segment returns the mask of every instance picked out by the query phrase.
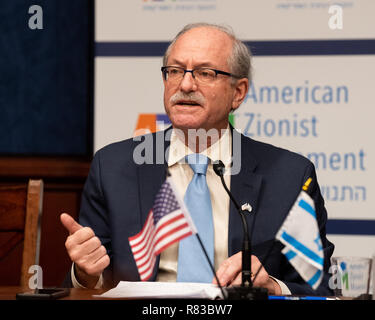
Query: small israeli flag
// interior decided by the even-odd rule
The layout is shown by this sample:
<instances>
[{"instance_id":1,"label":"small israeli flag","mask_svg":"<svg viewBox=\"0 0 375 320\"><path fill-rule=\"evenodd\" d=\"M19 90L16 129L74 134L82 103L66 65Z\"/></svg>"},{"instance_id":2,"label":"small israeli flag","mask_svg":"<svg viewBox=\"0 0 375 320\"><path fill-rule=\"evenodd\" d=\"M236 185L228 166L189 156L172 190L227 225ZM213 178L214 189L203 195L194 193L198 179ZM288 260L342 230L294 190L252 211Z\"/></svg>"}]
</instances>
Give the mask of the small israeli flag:
<instances>
[{"instance_id":1,"label":"small israeli flag","mask_svg":"<svg viewBox=\"0 0 375 320\"><path fill-rule=\"evenodd\" d=\"M304 280L314 289L318 287L322 279L323 275L324 256L316 217L314 201L305 191L301 191L297 199L277 234L276 238L283 243L285 247L282 252L288 260Z\"/></svg>"}]
</instances>

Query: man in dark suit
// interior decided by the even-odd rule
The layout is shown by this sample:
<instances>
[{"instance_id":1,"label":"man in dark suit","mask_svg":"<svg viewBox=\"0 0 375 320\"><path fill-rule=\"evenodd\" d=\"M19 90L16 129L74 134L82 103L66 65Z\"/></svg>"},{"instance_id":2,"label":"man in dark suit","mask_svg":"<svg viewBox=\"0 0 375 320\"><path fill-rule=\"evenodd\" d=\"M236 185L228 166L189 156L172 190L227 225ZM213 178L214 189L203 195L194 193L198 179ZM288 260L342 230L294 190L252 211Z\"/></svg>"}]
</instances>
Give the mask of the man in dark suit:
<instances>
[{"instance_id":1,"label":"man in dark suit","mask_svg":"<svg viewBox=\"0 0 375 320\"><path fill-rule=\"evenodd\" d=\"M197 24L186 26L176 37L167 50L163 60L164 102L166 111L172 123L172 128L165 131L109 145L96 153L83 193L79 224L66 214L61 215L62 224L71 232L65 244L73 263L71 274L72 285L85 287L112 286L122 280L139 280L139 274L127 239L140 231L153 204L154 198L165 178L167 167L177 184L177 189L184 194L193 175L189 166L178 161L189 153L202 153L212 160L223 160L228 174L225 178L232 192L241 204L247 204L250 212L246 217L250 226L254 223L252 238L253 252L251 260L253 272L259 269L268 249L272 246L272 251L255 281L254 285L267 288L270 294L332 294L328 286L328 272L333 246L326 238L325 226L327 215L317 181L313 165L306 159L294 153L244 137L229 125L227 116L241 105L248 91L250 79L250 53L244 44L236 38L228 28L216 25ZM313 291L296 272L281 252L283 246L278 242L274 245L274 238L305 182L310 176L313 180L310 191L316 207L316 212L325 259L323 280L317 290ZM241 262L242 226L239 217L209 163L206 175L211 199L214 224L214 265L221 285L233 285L241 283ZM178 243L164 251L157 261L152 280L161 281L176 281L178 266L177 259L179 248Z\"/></svg>"}]
</instances>

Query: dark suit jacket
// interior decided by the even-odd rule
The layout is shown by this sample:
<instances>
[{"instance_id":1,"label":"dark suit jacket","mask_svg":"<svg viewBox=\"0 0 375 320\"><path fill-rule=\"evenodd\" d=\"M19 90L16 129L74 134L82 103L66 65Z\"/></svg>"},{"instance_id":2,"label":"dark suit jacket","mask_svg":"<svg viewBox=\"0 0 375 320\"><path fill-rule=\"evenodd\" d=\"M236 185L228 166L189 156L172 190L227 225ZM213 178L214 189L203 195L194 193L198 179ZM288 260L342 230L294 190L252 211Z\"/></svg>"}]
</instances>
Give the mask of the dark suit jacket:
<instances>
[{"instance_id":1,"label":"dark suit jacket","mask_svg":"<svg viewBox=\"0 0 375 320\"><path fill-rule=\"evenodd\" d=\"M137 269L127 239L140 231L151 208L156 194L165 179L167 166L164 153L169 144L168 140L163 146L165 130L160 133L143 136L141 142L130 139L109 145L98 151L95 156L84 188L79 221L83 226L90 226L106 248L111 260L110 266L104 272L105 285L109 287L115 286L120 280L139 280ZM241 134L241 154L236 154L241 162L241 172L231 177L231 190L238 202L251 204L253 213L247 215L249 227L255 221L252 237L253 254L263 261L266 252L274 242L275 235L291 208L308 177L312 177L311 195L315 202L318 222L325 255L325 276L319 288L314 292L302 279L289 263L281 252L283 245L276 241L271 254L265 263L265 267L268 273L286 284L293 294L308 294L333 295L328 286L328 270L334 246L326 238L325 226L327 218L324 202L317 183L314 166L310 161L297 154L266 144L255 141ZM240 216L231 202L229 218L228 257L241 250L243 233ZM134 151L148 159L151 164L136 164L133 158ZM156 278L158 260L152 280ZM233 131L234 136L240 133ZM147 144L148 148L142 151ZM219 177L217 183L221 183Z\"/></svg>"}]
</instances>

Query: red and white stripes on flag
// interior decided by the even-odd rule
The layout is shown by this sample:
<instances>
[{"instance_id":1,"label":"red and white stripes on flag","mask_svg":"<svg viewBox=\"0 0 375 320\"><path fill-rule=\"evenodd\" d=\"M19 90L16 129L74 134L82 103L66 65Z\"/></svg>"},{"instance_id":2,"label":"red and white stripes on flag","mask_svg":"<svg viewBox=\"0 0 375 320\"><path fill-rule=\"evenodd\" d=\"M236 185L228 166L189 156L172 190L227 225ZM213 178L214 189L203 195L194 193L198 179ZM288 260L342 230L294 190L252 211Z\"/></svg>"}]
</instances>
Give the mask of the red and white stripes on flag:
<instances>
[{"instance_id":1,"label":"red and white stripes on flag","mask_svg":"<svg viewBox=\"0 0 375 320\"><path fill-rule=\"evenodd\" d=\"M186 237L196 233L196 229L189 214L183 204L174 190L171 178L167 178L156 196L153 207L150 211L142 230L137 234L129 238L130 245L138 270L141 280L146 281L152 276L157 255L174 243Z\"/></svg>"}]
</instances>

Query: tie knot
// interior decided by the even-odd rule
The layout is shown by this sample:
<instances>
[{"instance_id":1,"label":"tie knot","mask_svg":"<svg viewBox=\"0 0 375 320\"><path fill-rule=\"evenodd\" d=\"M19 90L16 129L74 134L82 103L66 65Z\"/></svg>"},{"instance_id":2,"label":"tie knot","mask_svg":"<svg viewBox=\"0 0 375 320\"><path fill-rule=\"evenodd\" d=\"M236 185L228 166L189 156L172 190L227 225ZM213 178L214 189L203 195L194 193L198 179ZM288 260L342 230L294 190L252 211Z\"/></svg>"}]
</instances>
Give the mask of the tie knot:
<instances>
[{"instance_id":1,"label":"tie knot","mask_svg":"<svg viewBox=\"0 0 375 320\"><path fill-rule=\"evenodd\" d=\"M201 154L191 154L186 156L186 160L192 169L195 174L201 174L205 175L206 173L209 160L207 157Z\"/></svg>"}]
</instances>

